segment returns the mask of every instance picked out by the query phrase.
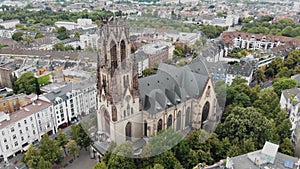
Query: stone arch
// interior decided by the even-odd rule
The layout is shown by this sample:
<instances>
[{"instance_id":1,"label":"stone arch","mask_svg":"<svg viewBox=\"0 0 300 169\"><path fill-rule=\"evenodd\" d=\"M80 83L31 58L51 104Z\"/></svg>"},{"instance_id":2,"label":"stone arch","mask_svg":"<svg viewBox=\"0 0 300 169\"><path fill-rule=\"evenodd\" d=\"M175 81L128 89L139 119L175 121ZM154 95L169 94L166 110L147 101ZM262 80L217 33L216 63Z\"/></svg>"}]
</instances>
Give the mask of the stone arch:
<instances>
[{"instance_id":1,"label":"stone arch","mask_svg":"<svg viewBox=\"0 0 300 169\"><path fill-rule=\"evenodd\" d=\"M181 111L178 111L177 116L176 128L176 132L177 131L181 130Z\"/></svg>"},{"instance_id":2,"label":"stone arch","mask_svg":"<svg viewBox=\"0 0 300 169\"><path fill-rule=\"evenodd\" d=\"M127 58L126 54L127 56L126 49L126 44L124 40L122 40L120 44L121 54L121 62L122 66L126 65L126 56Z\"/></svg>"},{"instance_id":3,"label":"stone arch","mask_svg":"<svg viewBox=\"0 0 300 169\"><path fill-rule=\"evenodd\" d=\"M132 134L132 126L131 122L129 122L126 124L125 131L126 137L126 141L129 140L131 140Z\"/></svg>"},{"instance_id":4,"label":"stone arch","mask_svg":"<svg viewBox=\"0 0 300 169\"><path fill-rule=\"evenodd\" d=\"M103 110L104 111L104 115L105 127L104 126L105 132L107 132L109 135L110 133L110 118L109 113L105 107Z\"/></svg>"},{"instance_id":5,"label":"stone arch","mask_svg":"<svg viewBox=\"0 0 300 169\"><path fill-rule=\"evenodd\" d=\"M148 136L147 133L148 125L146 120L144 120L144 136Z\"/></svg>"},{"instance_id":6,"label":"stone arch","mask_svg":"<svg viewBox=\"0 0 300 169\"><path fill-rule=\"evenodd\" d=\"M207 100L203 107L202 111L201 122L201 123L203 127L203 123L207 120L209 114L210 108L210 104Z\"/></svg>"},{"instance_id":7,"label":"stone arch","mask_svg":"<svg viewBox=\"0 0 300 169\"><path fill-rule=\"evenodd\" d=\"M159 119L159 120L157 124L157 132L161 131L162 129L162 119Z\"/></svg>"},{"instance_id":8,"label":"stone arch","mask_svg":"<svg viewBox=\"0 0 300 169\"><path fill-rule=\"evenodd\" d=\"M110 48L111 62L111 66L112 70L114 70L118 67L117 58L117 47L116 43L112 40L110 44Z\"/></svg>"},{"instance_id":9,"label":"stone arch","mask_svg":"<svg viewBox=\"0 0 300 169\"><path fill-rule=\"evenodd\" d=\"M189 126L190 124L190 115L191 117L190 107L188 107L186 111L186 112L185 116L186 114L185 118L185 127Z\"/></svg>"},{"instance_id":10,"label":"stone arch","mask_svg":"<svg viewBox=\"0 0 300 169\"><path fill-rule=\"evenodd\" d=\"M172 118L173 120L171 113L168 117L167 122L167 127L172 127Z\"/></svg>"},{"instance_id":11,"label":"stone arch","mask_svg":"<svg viewBox=\"0 0 300 169\"><path fill-rule=\"evenodd\" d=\"M112 108L112 121L115 122L117 121L117 110L115 106L116 105L112 105L111 110Z\"/></svg>"}]
</instances>

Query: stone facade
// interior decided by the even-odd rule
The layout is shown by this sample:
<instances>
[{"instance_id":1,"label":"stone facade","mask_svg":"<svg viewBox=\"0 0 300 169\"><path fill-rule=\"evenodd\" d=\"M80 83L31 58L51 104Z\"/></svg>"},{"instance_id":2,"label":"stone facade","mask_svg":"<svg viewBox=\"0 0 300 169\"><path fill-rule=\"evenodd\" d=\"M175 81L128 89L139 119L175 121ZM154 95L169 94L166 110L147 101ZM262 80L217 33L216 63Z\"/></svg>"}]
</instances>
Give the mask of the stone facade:
<instances>
[{"instance_id":1,"label":"stone facade","mask_svg":"<svg viewBox=\"0 0 300 169\"><path fill-rule=\"evenodd\" d=\"M218 119L215 114L216 110L216 96L214 91L212 82L205 67L203 62L199 60L187 66L179 68L165 64L161 64L157 74L145 78L137 79L137 68L129 56L130 52L129 27L125 21L113 19L104 22L100 29L99 49L103 52L99 55L98 70L98 111L97 115L98 127L98 132L106 134L113 141L120 144L128 140L133 142L145 137L150 137L156 135L158 131L171 127L178 131L185 131L189 129L199 129L204 128L208 121L212 121L216 122Z\"/></svg>"}]
</instances>

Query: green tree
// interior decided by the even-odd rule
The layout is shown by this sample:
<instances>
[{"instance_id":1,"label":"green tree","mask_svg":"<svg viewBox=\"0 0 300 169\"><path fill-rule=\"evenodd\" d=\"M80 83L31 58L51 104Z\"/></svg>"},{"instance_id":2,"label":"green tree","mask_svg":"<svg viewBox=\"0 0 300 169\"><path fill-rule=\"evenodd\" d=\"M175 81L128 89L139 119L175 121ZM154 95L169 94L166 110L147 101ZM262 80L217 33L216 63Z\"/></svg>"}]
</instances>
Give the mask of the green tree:
<instances>
[{"instance_id":1,"label":"green tree","mask_svg":"<svg viewBox=\"0 0 300 169\"><path fill-rule=\"evenodd\" d=\"M153 168L154 169L164 169L164 167L160 164L155 164Z\"/></svg>"},{"instance_id":2,"label":"green tree","mask_svg":"<svg viewBox=\"0 0 300 169\"><path fill-rule=\"evenodd\" d=\"M100 163L99 161L95 166L94 165L92 169L108 169L105 163L103 162Z\"/></svg>"},{"instance_id":3,"label":"green tree","mask_svg":"<svg viewBox=\"0 0 300 169\"><path fill-rule=\"evenodd\" d=\"M35 40L36 39L44 37L44 35L42 33L38 32L37 32L35 36Z\"/></svg>"},{"instance_id":4,"label":"green tree","mask_svg":"<svg viewBox=\"0 0 300 169\"><path fill-rule=\"evenodd\" d=\"M78 125L72 125L71 130L71 136L74 141L75 139L75 141L81 148L85 148L86 149L89 145L90 147L91 142L92 142L91 138L87 135L86 130L85 132L80 124L76 124Z\"/></svg>"},{"instance_id":5,"label":"green tree","mask_svg":"<svg viewBox=\"0 0 300 169\"><path fill-rule=\"evenodd\" d=\"M56 50L63 51L65 48L64 44L61 42L59 42L53 45L53 49Z\"/></svg>"},{"instance_id":6,"label":"green tree","mask_svg":"<svg viewBox=\"0 0 300 169\"><path fill-rule=\"evenodd\" d=\"M264 145L265 141L274 139L273 138L273 134L271 129L272 127L271 122L254 108L252 107L243 108L239 107L234 107L226 118L224 122L224 123L219 124L216 130L216 133L222 138L228 137L228 138L233 140L237 138L240 142L245 139L249 139L251 138L255 145L255 148L260 148Z\"/></svg>"},{"instance_id":7,"label":"green tree","mask_svg":"<svg viewBox=\"0 0 300 169\"><path fill-rule=\"evenodd\" d=\"M284 154L286 154L292 156L294 155L294 146L292 142L291 142L289 138L285 138L282 143L281 143L279 147L279 151Z\"/></svg>"},{"instance_id":8,"label":"green tree","mask_svg":"<svg viewBox=\"0 0 300 169\"><path fill-rule=\"evenodd\" d=\"M233 79L232 85L244 84L247 83L247 80L244 79L240 77L237 77Z\"/></svg>"},{"instance_id":9,"label":"green tree","mask_svg":"<svg viewBox=\"0 0 300 169\"><path fill-rule=\"evenodd\" d=\"M33 73L31 72L26 72L17 79L15 84L18 91L15 93L24 93L28 95L29 94L33 93L40 94L40 90L39 85L37 79L38 78L35 78Z\"/></svg>"},{"instance_id":10,"label":"green tree","mask_svg":"<svg viewBox=\"0 0 300 169\"><path fill-rule=\"evenodd\" d=\"M23 38L24 33L22 32L16 32L12 35L12 39L16 41L20 41L24 39Z\"/></svg>"},{"instance_id":11,"label":"green tree","mask_svg":"<svg viewBox=\"0 0 300 169\"><path fill-rule=\"evenodd\" d=\"M74 35L74 37L79 38L81 34L80 32L75 32Z\"/></svg>"},{"instance_id":12,"label":"green tree","mask_svg":"<svg viewBox=\"0 0 300 169\"><path fill-rule=\"evenodd\" d=\"M146 77L151 75L154 74L155 74L155 70L152 68L145 68L143 71L143 75Z\"/></svg>"},{"instance_id":13,"label":"green tree","mask_svg":"<svg viewBox=\"0 0 300 169\"><path fill-rule=\"evenodd\" d=\"M107 150L104 155L103 160L104 163L107 164L108 164L110 158L112 154L112 153L117 146L117 144L116 143L112 141L109 145Z\"/></svg>"},{"instance_id":14,"label":"green tree","mask_svg":"<svg viewBox=\"0 0 300 169\"><path fill-rule=\"evenodd\" d=\"M42 157L48 161L53 164L55 162L60 162L62 159L62 152L57 142L49 137L46 133L42 138L40 142L39 147L41 153L41 157Z\"/></svg>"},{"instance_id":15,"label":"green tree","mask_svg":"<svg viewBox=\"0 0 300 169\"><path fill-rule=\"evenodd\" d=\"M64 27L59 27L57 30L58 35L57 38L61 40L68 39L69 37L69 35L66 28Z\"/></svg>"},{"instance_id":16,"label":"green tree","mask_svg":"<svg viewBox=\"0 0 300 169\"><path fill-rule=\"evenodd\" d=\"M38 163L37 168L38 169L52 169L52 164L48 161L43 158L43 157L41 157Z\"/></svg>"},{"instance_id":17,"label":"green tree","mask_svg":"<svg viewBox=\"0 0 300 169\"><path fill-rule=\"evenodd\" d=\"M238 93L234 98L233 103L236 104L240 104L244 107L248 107L251 106L251 101L248 95L247 95L243 93Z\"/></svg>"},{"instance_id":18,"label":"green tree","mask_svg":"<svg viewBox=\"0 0 300 169\"><path fill-rule=\"evenodd\" d=\"M65 133L63 133L62 129L59 129L58 132L57 137L57 141L60 147L62 147L68 143L68 139Z\"/></svg>"},{"instance_id":19,"label":"green tree","mask_svg":"<svg viewBox=\"0 0 300 169\"><path fill-rule=\"evenodd\" d=\"M277 94L279 97L281 94L282 90L289 89L293 88L297 86L297 81L295 79L289 78L276 78L273 82L273 86L274 90Z\"/></svg>"},{"instance_id":20,"label":"green tree","mask_svg":"<svg viewBox=\"0 0 300 169\"><path fill-rule=\"evenodd\" d=\"M78 151L76 143L74 140L72 140L68 142L70 143L67 144L68 151L69 149L69 153L72 157L73 155L74 160L78 154Z\"/></svg>"},{"instance_id":21,"label":"green tree","mask_svg":"<svg viewBox=\"0 0 300 169\"><path fill-rule=\"evenodd\" d=\"M22 158L22 162L26 163L30 168L34 169L38 169L38 165L40 160L41 160L40 151L31 144L26 152Z\"/></svg>"},{"instance_id":22,"label":"green tree","mask_svg":"<svg viewBox=\"0 0 300 169\"><path fill-rule=\"evenodd\" d=\"M290 71L287 67L282 67L284 68L281 68L276 76L278 78L283 78L284 77L289 78L290 77L292 72L291 73L291 69Z\"/></svg>"},{"instance_id":23,"label":"green tree","mask_svg":"<svg viewBox=\"0 0 300 169\"><path fill-rule=\"evenodd\" d=\"M182 168L182 167L179 162L171 151L167 151L165 152L160 154L154 157L154 164L161 164L164 168L165 169L171 169L178 168Z\"/></svg>"},{"instance_id":24,"label":"green tree","mask_svg":"<svg viewBox=\"0 0 300 169\"><path fill-rule=\"evenodd\" d=\"M259 85L261 82L265 82L265 78L264 71L262 69L258 69L255 73L254 78L258 83Z\"/></svg>"},{"instance_id":25,"label":"green tree","mask_svg":"<svg viewBox=\"0 0 300 169\"><path fill-rule=\"evenodd\" d=\"M134 152L132 146L130 142L126 142L122 144L121 145L114 149L113 153L112 153L108 162L108 168L115 169L120 169L118 168L127 169L135 169L136 167L133 158L133 154Z\"/></svg>"}]
</instances>

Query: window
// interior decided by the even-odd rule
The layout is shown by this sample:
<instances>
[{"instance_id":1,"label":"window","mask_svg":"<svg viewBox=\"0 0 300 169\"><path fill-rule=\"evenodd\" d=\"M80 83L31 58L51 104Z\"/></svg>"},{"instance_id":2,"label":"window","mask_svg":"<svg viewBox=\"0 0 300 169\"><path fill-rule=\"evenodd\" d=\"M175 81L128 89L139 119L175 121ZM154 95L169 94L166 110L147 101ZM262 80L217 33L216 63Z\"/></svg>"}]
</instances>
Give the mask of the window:
<instances>
[{"instance_id":1,"label":"window","mask_svg":"<svg viewBox=\"0 0 300 169\"><path fill-rule=\"evenodd\" d=\"M24 120L24 124L27 124L27 122L28 121Z\"/></svg>"},{"instance_id":2,"label":"window","mask_svg":"<svg viewBox=\"0 0 300 169\"><path fill-rule=\"evenodd\" d=\"M33 121L33 119L34 118L30 117L30 121Z\"/></svg>"},{"instance_id":3,"label":"window","mask_svg":"<svg viewBox=\"0 0 300 169\"><path fill-rule=\"evenodd\" d=\"M13 135L13 139L16 139L17 138L15 134Z\"/></svg>"},{"instance_id":4,"label":"window","mask_svg":"<svg viewBox=\"0 0 300 169\"><path fill-rule=\"evenodd\" d=\"M22 134L22 130L19 130L20 134Z\"/></svg>"},{"instance_id":5,"label":"window","mask_svg":"<svg viewBox=\"0 0 300 169\"><path fill-rule=\"evenodd\" d=\"M28 131L28 127L26 127L25 130Z\"/></svg>"},{"instance_id":6,"label":"window","mask_svg":"<svg viewBox=\"0 0 300 169\"><path fill-rule=\"evenodd\" d=\"M15 145L16 146L18 146L18 142L16 140Z\"/></svg>"},{"instance_id":7,"label":"window","mask_svg":"<svg viewBox=\"0 0 300 169\"><path fill-rule=\"evenodd\" d=\"M33 134L34 136L36 132L34 131L36 130L33 130Z\"/></svg>"},{"instance_id":8,"label":"window","mask_svg":"<svg viewBox=\"0 0 300 169\"><path fill-rule=\"evenodd\" d=\"M7 146L6 144L6 150L10 149L9 148L8 144Z\"/></svg>"},{"instance_id":9,"label":"window","mask_svg":"<svg viewBox=\"0 0 300 169\"><path fill-rule=\"evenodd\" d=\"M2 133L3 137L5 134L5 132L3 130Z\"/></svg>"},{"instance_id":10,"label":"window","mask_svg":"<svg viewBox=\"0 0 300 169\"><path fill-rule=\"evenodd\" d=\"M18 127L21 127L21 125L22 124L18 123Z\"/></svg>"},{"instance_id":11,"label":"window","mask_svg":"<svg viewBox=\"0 0 300 169\"><path fill-rule=\"evenodd\" d=\"M11 130L11 132L14 132L14 127L12 127Z\"/></svg>"},{"instance_id":12,"label":"window","mask_svg":"<svg viewBox=\"0 0 300 169\"><path fill-rule=\"evenodd\" d=\"M34 124L33 123L31 124L32 128L34 128Z\"/></svg>"},{"instance_id":13,"label":"window","mask_svg":"<svg viewBox=\"0 0 300 169\"><path fill-rule=\"evenodd\" d=\"M4 143L8 142L7 141L6 137L5 139L4 137Z\"/></svg>"},{"instance_id":14,"label":"window","mask_svg":"<svg viewBox=\"0 0 300 169\"><path fill-rule=\"evenodd\" d=\"M24 141L24 137L22 135L21 140L22 141Z\"/></svg>"}]
</instances>

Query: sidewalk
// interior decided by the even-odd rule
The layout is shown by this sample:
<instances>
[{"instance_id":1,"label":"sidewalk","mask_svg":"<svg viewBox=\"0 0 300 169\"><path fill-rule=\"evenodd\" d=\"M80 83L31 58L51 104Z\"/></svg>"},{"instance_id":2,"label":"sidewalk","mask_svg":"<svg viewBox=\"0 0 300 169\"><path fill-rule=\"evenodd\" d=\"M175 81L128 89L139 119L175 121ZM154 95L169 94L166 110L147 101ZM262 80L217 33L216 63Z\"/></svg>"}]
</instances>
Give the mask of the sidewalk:
<instances>
[{"instance_id":1,"label":"sidewalk","mask_svg":"<svg viewBox=\"0 0 300 169\"><path fill-rule=\"evenodd\" d=\"M21 161L23 154L20 154L16 156L9 160L8 163L5 163L3 160L0 164L0 169L28 169L24 163L22 162Z\"/></svg>"},{"instance_id":2,"label":"sidewalk","mask_svg":"<svg viewBox=\"0 0 300 169\"><path fill-rule=\"evenodd\" d=\"M95 159L91 159L90 156L89 151L86 151L84 148L78 151L79 155L79 157L76 157L74 161L73 158L74 157L69 156L64 159L62 163L61 161L60 167L58 166L57 165L55 169L91 169L95 164L96 166L97 161Z\"/></svg>"}]
</instances>

